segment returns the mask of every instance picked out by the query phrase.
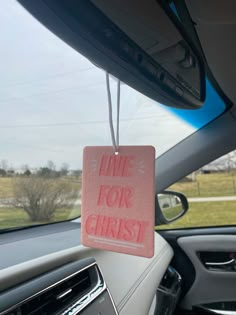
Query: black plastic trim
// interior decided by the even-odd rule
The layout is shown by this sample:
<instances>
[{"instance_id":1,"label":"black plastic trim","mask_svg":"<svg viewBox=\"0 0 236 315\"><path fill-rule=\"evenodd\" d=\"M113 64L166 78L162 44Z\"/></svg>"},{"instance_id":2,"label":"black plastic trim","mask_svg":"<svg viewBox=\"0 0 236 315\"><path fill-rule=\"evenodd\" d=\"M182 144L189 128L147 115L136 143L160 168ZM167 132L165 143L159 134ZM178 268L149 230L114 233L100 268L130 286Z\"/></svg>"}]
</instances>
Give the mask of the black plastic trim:
<instances>
[{"instance_id":1,"label":"black plastic trim","mask_svg":"<svg viewBox=\"0 0 236 315\"><path fill-rule=\"evenodd\" d=\"M6 311L11 308L32 296L37 295L41 290L45 290L46 288L56 284L57 282L62 281L67 277L71 276L72 274L77 273L81 270L81 271L86 268L95 264L95 258L87 258L82 260L71 263L44 274L38 277L26 282L19 285L0 294L0 314L5 314Z\"/></svg>"},{"instance_id":2,"label":"black plastic trim","mask_svg":"<svg viewBox=\"0 0 236 315\"><path fill-rule=\"evenodd\" d=\"M23 6L43 24L65 42L98 65L142 93L166 105L183 108L197 108L202 106L205 99L205 76L204 65L198 53L194 51L199 64L200 76L202 80L201 93L199 99L187 90L189 89L184 89L184 96L180 96L175 89L162 82L160 75L164 71L166 76L175 82L177 88L179 84L173 77L163 69L159 71L162 67L137 45L88 0L75 1L75 0L60 1L50 0L40 0L36 1L28 0L18 0ZM125 49L120 45L124 42L129 45L130 49ZM83 15L80 15L80 21L77 15L84 9ZM186 45L192 50L191 44L186 41ZM87 30L89 25L90 31ZM130 52L134 52L134 56ZM140 54L142 60L140 61Z\"/></svg>"},{"instance_id":3,"label":"black plastic trim","mask_svg":"<svg viewBox=\"0 0 236 315\"><path fill-rule=\"evenodd\" d=\"M189 33L187 29L188 28L185 28L182 22L177 17L171 9L167 1L165 0L156 0L161 6L165 12L179 31L180 33L183 37L190 45L190 46L194 51L194 52L198 58L199 61L201 61L199 64L201 76L205 74L205 60L201 57L203 56L200 50L199 51L199 46ZM203 80L202 83L201 87L202 95L202 99L204 99L205 101L206 93L206 87L205 80Z\"/></svg>"},{"instance_id":4,"label":"black plastic trim","mask_svg":"<svg viewBox=\"0 0 236 315\"><path fill-rule=\"evenodd\" d=\"M195 279L196 273L195 269L191 261L188 257L180 247L174 238L173 239L169 239L169 238L162 235L166 240L172 248L174 251L174 255L170 265L175 268L182 278L183 280L181 286L181 292L180 299L184 297L192 285Z\"/></svg>"},{"instance_id":5,"label":"black plastic trim","mask_svg":"<svg viewBox=\"0 0 236 315\"><path fill-rule=\"evenodd\" d=\"M177 241L178 238L183 237L195 236L204 235L236 235L236 226L218 226L216 227L211 227L191 228L180 229L170 230L158 230L158 233L167 240Z\"/></svg>"},{"instance_id":6,"label":"black plastic trim","mask_svg":"<svg viewBox=\"0 0 236 315\"><path fill-rule=\"evenodd\" d=\"M218 94L226 104L226 110L227 110L233 106L233 103L227 96L220 87L211 70L209 67L203 50L196 30L194 26L194 21L193 21L186 5L186 2L182 0L173 0L173 4L174 3L179 16L182 23L185 27L186 32L188 33L195 45L196 50L197 49L203 60L205 65L205 70L208 78L211 83L214 87Z\"/></svg>"}]
</instances>

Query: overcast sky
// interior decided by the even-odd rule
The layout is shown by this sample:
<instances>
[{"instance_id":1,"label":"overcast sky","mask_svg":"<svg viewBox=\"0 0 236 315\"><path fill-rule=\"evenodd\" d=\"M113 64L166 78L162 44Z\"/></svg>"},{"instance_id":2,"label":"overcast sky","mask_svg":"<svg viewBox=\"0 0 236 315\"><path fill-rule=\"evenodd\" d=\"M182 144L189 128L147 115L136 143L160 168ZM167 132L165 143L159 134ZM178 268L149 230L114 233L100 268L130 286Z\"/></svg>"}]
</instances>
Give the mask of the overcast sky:
<instances>
[{"instance_id":1,"label":"overcast sky","mask_svg":"<svg viewBox=\"0 0 236 315\"><path fill-rule=\"evenodd\" d=\"M72 169L81 168L83 147L87 145L111 145L111 139L108 122L108 112L105 79L105 73L52 34L31 16L14 0L1 0L0 23L1 58L0 63L0 106L1 110L0 121L0 161L6 159L9 165L18 168L27 163L30 167L38 167L46 164L48 160L52 160L59 167L63 162L67 162ZM150 144L155 146L157 155L162 153L194 131L195 128L185 123L167 109L123 84L121 88L121 107L120 144ZM112 90L115 91L116 82L112 80Z\"/></svg>"}]
</instances>

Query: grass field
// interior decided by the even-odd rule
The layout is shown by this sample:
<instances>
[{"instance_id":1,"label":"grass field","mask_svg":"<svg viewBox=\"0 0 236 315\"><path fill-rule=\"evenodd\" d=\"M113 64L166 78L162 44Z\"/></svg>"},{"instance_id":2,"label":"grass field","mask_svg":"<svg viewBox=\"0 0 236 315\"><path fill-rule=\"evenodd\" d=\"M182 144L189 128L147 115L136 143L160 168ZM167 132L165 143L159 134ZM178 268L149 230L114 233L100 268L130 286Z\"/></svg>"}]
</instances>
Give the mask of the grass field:
<instances>
[{"instance_id":1,"label":"grass field","mask_svg":"<svg viewBox=\"0 0 236 315\"><path fill-rule=\"evenodd\" d=\"M25 211L21 209L6 207L0 207L0 229L10 228L14 227L27 226L35 224L42 224L55 222L68 220L71 219L78 217L80 214L80 207L76 207L73 209L63 209L57 210L54 217L50 221L46 221L32 222L29 218Z\"/></svg>"},{"instance_id":2,"label":"grass field","mask_svg":"<svg viewBox=\"0 0 236 315\"><path fill-rule=\"evenodd\" d=\"M170 229L177 228L196 227L228 225L236 225L236 201L224 201L220 202L208 202L190 203L188 212L184 217L169 225L158 226L158 229ZM202 174L198 174L195 182L179 182L168 188L172 190L184 193L188 197L203 197L226 196L236 196L236 172L230 173L222 173Z\"/></svg>"},{"instance_id":3,"label":"grass field","mask_svg":"<svg viewBox=\"0 0 236 315\"><path fill-rule=\"evenodd\" d=\"M215 226L228 225L236 225L236 201L224 201L220 202L208 202L190 203L188 212L182 218L171 224L167 225L158 226L157 229L172 229L176 228L199 227Z\"/></svg>"},{"instance_id":4,"label":"grass field","mask_svg":"<svg viewBox=\"0 0 236 315\"><path fill-rule=\"evenodd\" d=\"M223 173L201 174L197 174L196 181L192 182L179 182L168 188L172 190L184 193L188 197L196 197L201 196L199 197L223 196L236 195L236 172L230 173Z\"/></svg>"},{"instance_id":5,"label":"grass field","mask_svg":"<svg viewBox=\"0 0 236 315\"><path fill-rule=\"evenodd\" d=\"M228 173L223 173L201 174L197 174L196 181L192 182L179 182L169 187L170 190L178 191L184 193L188 197L194 197L201 196L199 197L216 196L223 196L236 195L236 173L234 172ZM0 177L0 198L9 198L13 196L13 178ZM76 183L76 181L73 181L78 188L80 188L80 184Z\"/></svg>"},{"instance_id":6,"label":"grass field","mask_svg":"<svg viewBox=\"0 0 236 315\"><path fill-rule=\"evenodd\" d=\"M169 225L159 226L158 229L167 229L193 227L215 226L226 225L236 225L236 201L226 201L222 202L207 202L191 203L188 212L184 217ZM235 185L236 177L236 173L221 173L217 174L197 174L197 182L180 182L173 185L168 189L183 192L188 197L223 196L236 195L236 189ZM21 226L32 225L32 224L24 210L6 207L0 207L0 229ZM0 199L9 198L13 197L13 178L0 178ZM73 210L64 209L56 211L55 215L50 222L68 220L77 217L80 213L80 208L77 207ZM80 184L75 182L76 187L80 190ZM45 223L50 223L48 222L34 222L34 224Z\"/></svg>"},{"instance_id":7,"label":"grass field","mask_svg":"<svg viewBox=\"0 0 236 315\"><path fill-rule=\"evenodd\" d=\"M170 229L179 228L212 226L229 225L236 225L236 201L226 201L224 202L212 202L194 203L190 203L190 207L188 213L182 218L178 220L174 223L167 225L159 226L156 230L163 229ZM65 209L57 210L53 219L49 222L36 222L32 223L29 219L27 215L23 210L14 208L4 207L0 207L0 229L13 227L26 226L34 224L48 223L67 220L80 216L80 208L76 207L71 210Z\"/></svg>"},{"instance_id":8,"label":"grass field","mask_svg":"<svg viewBox=\"0 0 236 315\"><path fill-rule=\"evenodd\" d=\"M13 196L13 178L9 177L10 178L4 177L0 177L0 198L9 198Z\"/></svg>"},{"instance_id":9,"label":"grass field","mask_svg":"<svg viewBox=\"0 0 236 315\"><path fill-rule=\"evenodd\" d=\"M74 209L60 209L56 211L50 222L32 222L29 218L26 212L22 209L15 208L4 206L4 200L0 201L0 229L16 227L32 225L33 224L38 224L55 222L59 221L63 221L75 218L80 215L80 206L75 206ZM0 199L11 199L14 195L13 186L14 178L0 177ZM67 179L61 179L62 181L66 180L70 182L70 184L74 186L76 190L80 191L82 185L78 181Z\"/></svg>"}]
</instances>

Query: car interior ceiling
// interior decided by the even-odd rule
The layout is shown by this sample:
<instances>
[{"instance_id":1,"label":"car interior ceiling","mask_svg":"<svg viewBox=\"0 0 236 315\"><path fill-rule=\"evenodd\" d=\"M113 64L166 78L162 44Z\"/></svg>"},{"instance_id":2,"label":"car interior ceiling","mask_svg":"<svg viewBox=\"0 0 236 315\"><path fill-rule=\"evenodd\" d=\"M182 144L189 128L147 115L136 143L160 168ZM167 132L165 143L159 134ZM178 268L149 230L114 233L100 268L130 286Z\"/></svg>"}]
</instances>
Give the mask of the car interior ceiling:
<instances>
[{"instance_id":1,"label":"car interior ceiling","mask_svg":"<svg viewBox=\"0 0 236 315\"><path fill-rule=\"evenodd\" d=\"M187 0L186 4L194 24L206 58L209 66L213 74L224 92L234 104L236 99L234 83L235 81L235 71L234 71L236 47L234 39L235 38L236 22L236 18L234 13L236 8L236 3L233 1L227 1L227 5L221 1L195 1Z\"/></svg>"},{"instance_id":2,"label":"car interior ceiling","mask_svg":"<svg viewBox=\"0 0 236 315\"><path fill-rule=\"evenodd\" d=\"M173 315L236 314L236 273L223 270L209 269L201 258L204 253L236 253L236 227L184 229L155 232L154 255L151 259L90 248L82 246L80 237L81 219L76 220L4 233L0 233L0 315L68 315L85 314L112 315ZM182 2L187 9L200 43L209 73L209 79L213 78L212 83L228 103L224 113L202 128L189 136L155 160L155 193L161 193L172 184L215 159L235 149L236 145L236 106L235 71L236 41L236 2L232 0L226 1L214 0L186 0ZM94 4L114 18L118 26L121 19L127 18L124 31L128 32L147 49L149 42L146 37L147 29L151 42L155 33L155 24L156 12L153 8L156 1L149 1L150 7L144 5L143 1L90 0ZM136 25L131 29L129 17L126 11L132 12L141 19L143 10L149 10L144 17L151 16L153 18ZM161 51L175 44L173 42L163 40ZM25 5L32 0L21 0ZM163 12L159 12L160 22ZM166 39L169 30L165 29ZM38 1L44 6L44 0ZM176 0L176 9L180 2ZM142 28L146 24L146 31ZM153 55L157 54L154 48Z\"/></svg>"}]
</instances>

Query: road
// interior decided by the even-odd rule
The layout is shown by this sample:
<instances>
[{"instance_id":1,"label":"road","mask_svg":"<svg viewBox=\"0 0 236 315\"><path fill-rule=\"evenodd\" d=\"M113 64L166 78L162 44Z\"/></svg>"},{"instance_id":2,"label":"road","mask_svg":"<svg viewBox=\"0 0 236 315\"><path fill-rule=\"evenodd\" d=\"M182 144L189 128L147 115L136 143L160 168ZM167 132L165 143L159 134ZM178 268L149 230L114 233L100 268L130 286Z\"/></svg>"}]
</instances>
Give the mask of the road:
<instances>
[{"instance_id":1,"label":"road","mask_svg":"<svg viewBox=\"0 0 236 315\"><path fill-rule=\"evenodd\" d=\"M209 202L226 201L236 201L236 196L219 196L217 197L199 197L187 198L188 200L188 202ZM8 199L0 199L0 208L3 207L9 206L11 200L10 198ZM75 205L81 205L81 199L78 199L75 203Z\"/></svg>"},{"instance_id":2,"label":"road","mask_svg":"<svg viewBox=\"0 0 236 315\"><path fill-rule=\"evenodd\" d=\"M236 196L218 196L216 197L200 197L188 198L188 201L191 202L209 202L226 201L236 201Z\"/></svg>"}]
</instances>

